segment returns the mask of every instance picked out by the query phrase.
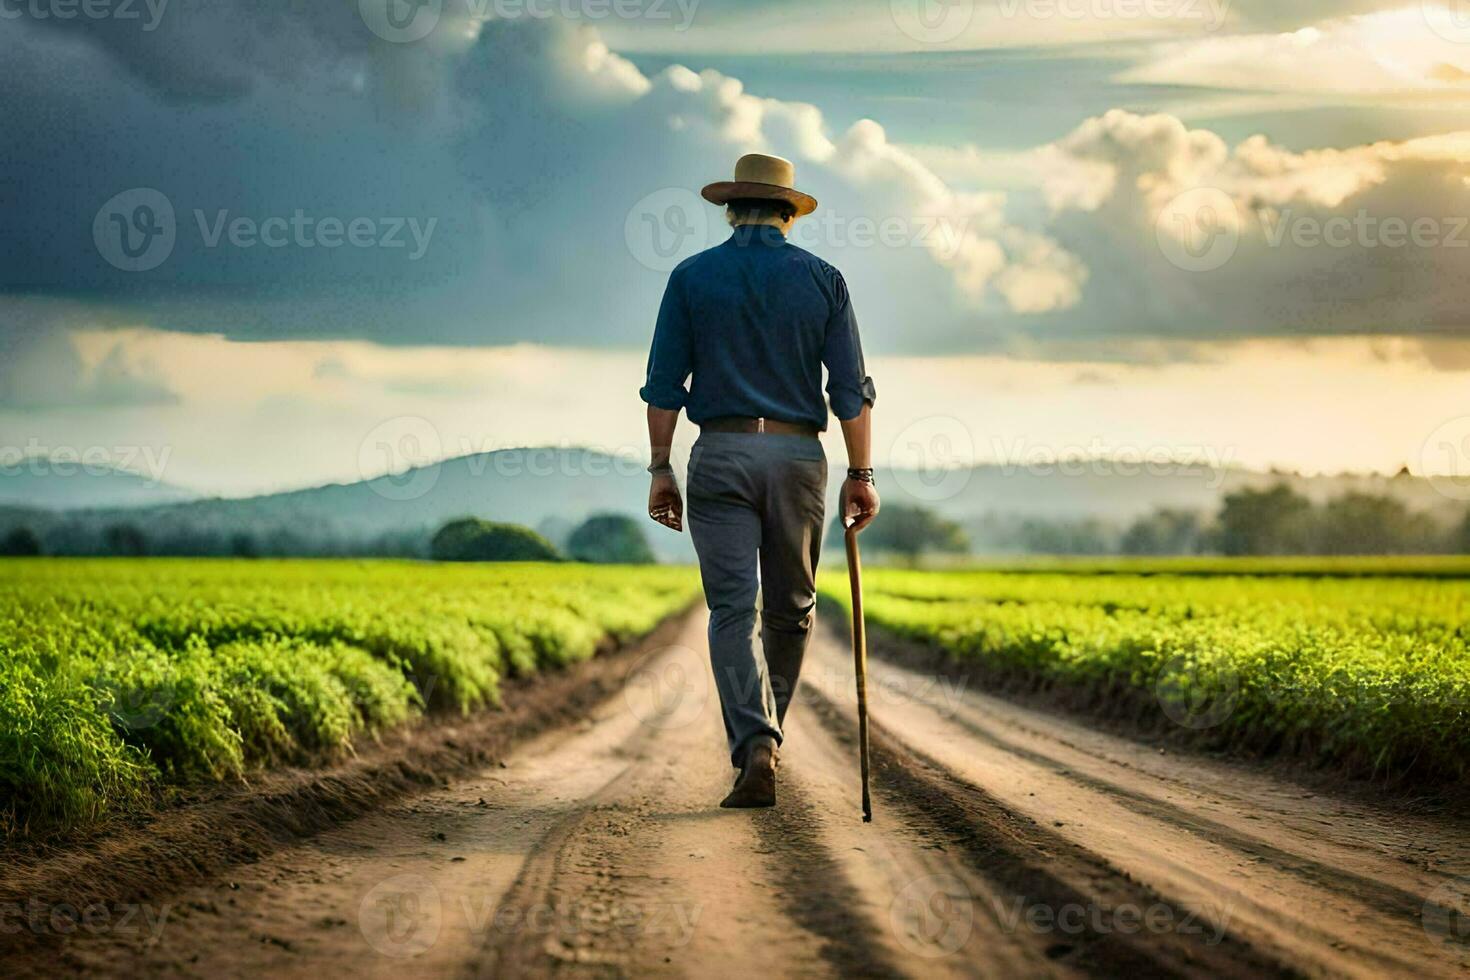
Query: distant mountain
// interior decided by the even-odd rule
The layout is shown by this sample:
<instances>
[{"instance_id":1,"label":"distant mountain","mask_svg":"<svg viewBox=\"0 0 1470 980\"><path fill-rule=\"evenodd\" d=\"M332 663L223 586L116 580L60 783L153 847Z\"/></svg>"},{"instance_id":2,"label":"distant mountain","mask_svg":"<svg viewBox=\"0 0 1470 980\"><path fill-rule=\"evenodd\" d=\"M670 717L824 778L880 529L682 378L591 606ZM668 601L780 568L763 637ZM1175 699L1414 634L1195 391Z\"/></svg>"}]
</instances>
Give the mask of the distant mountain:
<instances>
[{"instance_id":1,"label":"distant mountain","mask_svg":"<svg viewBox=\"0 0 1470 980\"><path fill-rule=\"evenodd\" d=\"M561 538L590 514L609 511L640 516L645 511L648 479L641 463L583 449L531 448L470 455L388 477L239 499L159 500L146 494L177 495L183 492L126 475L92 484L57 480L47 495L9 490L0 500L31 508L0 511L0 531L23 524L41 533L50 553L87 552L116 524L133 524L160 550L176 553L345 554L424 554L431 533L448 520L468 515L521 524ZM1263 487L1282 480L1318 503L1348 491L1391 495L1448 523L1462 518L1464 505L1441 496L1427 481L1406 475L1312 477L1204 467L1171 467L1163 471L1132 473L1104 460L1066 468L984 466L948 472L879 471L878 480L885 502L924 505L973 529L972 538L983 548L995 527L1027 520L1100 522L1116 529L1161 506L1214 514L1224 494L1246 486ZM646 531L656 554L664 561L693 561L691 538L649 524ZM834 514L842 463L834 459L828 508Z\"/></svg>"},{"instance_id":2,"label":"distant mountain","mask_svg":"<svg viewBox=\"0 0 1470 980\"><path fill-rule=\"evenodd\" d=\"M123 469L65 461L48 461L36 459L0 466L0 506L64 510L88 508L126 508L182 502L196 497L192 492Z\"/></svg>"},{"instance_id":3,"label":"distant mountain","mask_svg":"<svg viewBox=\"0 0 1470 980\"><path fill-rule=\"evenodd\" d=\"M638 515L646 512L648 477L642 463L582 449L534 448L475 454L381 478L238 499L209 498L141 507L84 505L63 515L39 515L32 510L0 512L0 530L25 523L47 539L48 551L65 553L90 550L111 527L123 522L138 527L150 540L172 552L250 550L265 554L312 554L390 551L405 554L426 551L428 537L448 520L469 516L565 531L593 513L609 511ZM649 538L661 560L686 562L694 558L688 536L649 526ZM15 502L34 509L41 501L25 499Z\"/></svg>"}]
</instances>

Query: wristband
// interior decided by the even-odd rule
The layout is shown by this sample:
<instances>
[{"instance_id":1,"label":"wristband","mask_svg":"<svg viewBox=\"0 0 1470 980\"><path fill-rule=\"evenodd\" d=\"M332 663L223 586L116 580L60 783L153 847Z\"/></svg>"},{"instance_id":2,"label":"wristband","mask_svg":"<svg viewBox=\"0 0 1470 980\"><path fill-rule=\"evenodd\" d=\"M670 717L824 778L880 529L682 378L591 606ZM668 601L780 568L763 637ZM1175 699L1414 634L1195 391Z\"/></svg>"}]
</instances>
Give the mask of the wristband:
<instances>
[{"instance_id":1,"label":"wristband","mask_svg":"<svg viewBox=\"0 0 1470 980\"><path fill-rule=\"evenodd\" d=\"M647 469L648 473L654 476L670 476L674 475L674 469L670 463L650 465Z\"/></svg>"},{"instance_id":2,"label":"wristband","mask_svg":"<svg viewBox=\"0 0 1470 980\"><path fill-rule=\"evenodd\" d=\"M847 473L848 480L849 479L871 485L875 485L874 468L848 468Z\"/></svg>"}]
</instances>

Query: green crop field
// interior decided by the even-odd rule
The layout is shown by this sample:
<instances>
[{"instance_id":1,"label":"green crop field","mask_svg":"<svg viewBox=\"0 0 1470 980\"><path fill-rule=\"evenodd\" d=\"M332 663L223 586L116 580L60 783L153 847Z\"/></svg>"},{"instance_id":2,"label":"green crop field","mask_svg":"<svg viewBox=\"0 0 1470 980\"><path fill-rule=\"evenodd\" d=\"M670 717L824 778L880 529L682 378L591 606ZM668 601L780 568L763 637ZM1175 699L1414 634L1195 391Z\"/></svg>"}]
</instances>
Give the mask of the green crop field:
<instances>
[{"instance_id":1,"label":"green crop field","mask_svg":"<svg viewBox=\"0 0 1470 980\"><path fill-rule=\"evenodd\" d=\"M1216 556L1145 557L1069 557L1035 556L977 561L969 558L953 566L956 570L1031 573L1045 572L1096 575L1125 574L1137 575L1242 576L1285 576L1339 578L1361 577L1450 578L1470 578L1470 555L1393 555L1389 556L1339 556L1222 557Z\"/></svg>"},{"instance_id":2,"label":"green crop field","mask_svg":"<svg viewBox=\"0 0 1470 980\"><path fill-rule=\"evenodd\" d=\"M870 627L887 634L939 649L1002 688L1044 691L1057 700L1136 721L1202 730L1212 739L1267 754L1288 754L1370 775L1458 779L1470 770L1470 580L1463 560L1250 560L1233 566L1227 559L1033 565L1024 570L913 571L875 568L865 576L865 606ZM848 603L846 576L828 571L820 582L824 594L844 605Z\"/></svg>"},{"instance_id":3,"label":"green crop field","mask_svg":"<svg viewBox=\"0 0 1470 980\"><path fill-rule=\"evenodd\" d=\"M392 561L68 560L0 560L0 829L7 834L81 826L108 812L140 804L171 784L230 778L273 764L317 761L347 752L354 738L382 733L427 711L464 711L499 701L501 680L587 659L604 641L634 638L698 597L698 580L690 569L572 565L435 565Z\"/></svg>"}]
</instances>

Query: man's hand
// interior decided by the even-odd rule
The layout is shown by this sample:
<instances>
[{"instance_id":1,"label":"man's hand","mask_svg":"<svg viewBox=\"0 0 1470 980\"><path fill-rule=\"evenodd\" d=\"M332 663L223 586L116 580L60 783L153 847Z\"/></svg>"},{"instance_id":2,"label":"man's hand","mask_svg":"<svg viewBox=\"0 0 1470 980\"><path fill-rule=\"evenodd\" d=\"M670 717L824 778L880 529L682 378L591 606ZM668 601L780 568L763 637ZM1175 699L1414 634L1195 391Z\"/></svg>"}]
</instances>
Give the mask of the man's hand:
<instances>
[{"instance_id":1,"label":"man's hand","mask_svg":"<svg viewBox=\"0 0 1470 980\"><path fill-rule=\"evenodd\" d=\"M676 531L682 531L683 501L675 478L671 475L655 475L652 480L649 497L648 510L649 516L657 522Z\"/></svg>"},{"instance_id":2,"label":"man's hand","mask_svg":"<svg viewBox=\"0 0 1470 980\"><path fill-rule=\"evenodd\" d=\"M840 506L844 526L859 532L870 523L878 513L880 508L880 500L875 485L864 481L848 478L843 483L840 496Z\"/></svg>"}]
</instances>

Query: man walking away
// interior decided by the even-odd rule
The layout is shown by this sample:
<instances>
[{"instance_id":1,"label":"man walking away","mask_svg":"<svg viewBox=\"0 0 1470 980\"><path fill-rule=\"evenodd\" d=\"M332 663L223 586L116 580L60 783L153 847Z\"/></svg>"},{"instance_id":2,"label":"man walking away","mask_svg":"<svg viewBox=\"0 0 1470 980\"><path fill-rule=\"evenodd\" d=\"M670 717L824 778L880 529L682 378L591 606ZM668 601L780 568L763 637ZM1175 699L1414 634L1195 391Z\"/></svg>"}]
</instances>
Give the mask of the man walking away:
<instances>
[{"instance_id":1,"label":"man walking away","mask_svg":"<svg viewBox=\"0 0 1470 980\"><path fill-rule=\"evenodd\" d=\"M710 614L708 642L732 763L741 772L722 807L774 806L776 764L785 713L794 693L814 619L816 571L824 522L827 465L819 434L827 427L828 409L821 392L824 366L830 404L842 427L850 467L839 498L844 521L861 529L879 512L879 498L873 483L870 419L875 394L864 360L846 283L836 268L786 240L794 221L816 209L816 199L794 188L794 166L783 158L751 153L737 161L734 179L705 186L703 198L725 208L733 233L726 242L683 261L671 274L659 311L643 389L652 454L649 517L677 531L682 529L684 505L668 459L680 409L701 429L688 466L689 522ZM762 596L760 652L753 638L758 587Z\"/></svg>"}]
</instances>

